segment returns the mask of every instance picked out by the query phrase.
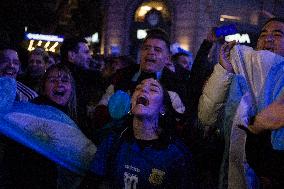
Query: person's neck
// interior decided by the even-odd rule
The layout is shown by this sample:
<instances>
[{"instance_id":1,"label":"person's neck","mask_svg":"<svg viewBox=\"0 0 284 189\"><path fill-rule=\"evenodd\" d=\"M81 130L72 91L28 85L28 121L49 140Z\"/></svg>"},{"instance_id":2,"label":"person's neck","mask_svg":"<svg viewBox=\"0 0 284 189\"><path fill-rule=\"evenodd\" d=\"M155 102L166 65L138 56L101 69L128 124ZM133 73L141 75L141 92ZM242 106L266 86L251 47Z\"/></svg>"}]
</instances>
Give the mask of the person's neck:
<instances>
[{"instance_id":1,"label":"person's neck","mask_svg":"<svg viewBox=\"0 0 284 189\"><path fill-rule=\"evenodd\" d=\"M134 136L136 139L143 140L154 140L159 138L158 135L158 120L153 120L143 119L135 118L134 116L133 123L133 128Z\"/></svg>"}]
</instances>

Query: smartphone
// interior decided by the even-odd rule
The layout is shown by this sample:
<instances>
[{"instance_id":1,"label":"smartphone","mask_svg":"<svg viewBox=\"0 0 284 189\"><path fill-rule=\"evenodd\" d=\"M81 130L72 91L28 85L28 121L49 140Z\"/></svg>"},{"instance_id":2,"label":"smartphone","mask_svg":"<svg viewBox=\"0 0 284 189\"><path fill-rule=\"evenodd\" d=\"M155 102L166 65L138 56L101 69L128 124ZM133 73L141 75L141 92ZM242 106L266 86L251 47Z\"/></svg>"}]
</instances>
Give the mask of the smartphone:
<instances>
[{"instance_id":1,"label":"smartphone","mask_svg":"<svg viewBox=\"0 0 284 189\"><path fill-rule=\"evenodd\" d=\"M233 24L228 24L230 25L226 25L216 28L215 30L215 34L217 38L222 36L224 37L228 35L232 35L237 33L238 32L236 26Z\"/></svg>"}]
</instances>

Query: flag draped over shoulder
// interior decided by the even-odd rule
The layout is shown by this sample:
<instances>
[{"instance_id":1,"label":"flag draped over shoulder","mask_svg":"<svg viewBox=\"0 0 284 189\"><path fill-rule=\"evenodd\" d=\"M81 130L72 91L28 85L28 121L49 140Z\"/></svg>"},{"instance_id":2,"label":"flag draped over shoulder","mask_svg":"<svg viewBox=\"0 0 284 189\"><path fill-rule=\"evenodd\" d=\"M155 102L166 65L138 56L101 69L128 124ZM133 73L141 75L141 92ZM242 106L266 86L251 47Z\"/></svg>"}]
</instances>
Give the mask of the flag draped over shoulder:
<instances>
[{"instance_id":1,"label":"flag draped over shoulder","mask_svg":"<svg viewBox=\"0 0 284 189\"><path fill-rule=\"evenodd\" d=\"M227 159L228 164L223 166L224 170L228 168L228 188L247 188L247 186L254 186L253 176L246 161L245 152L246 133L238 127L239 125L248 126L248 121L250 117L256 114L272 102L275 98L272 93L277 96L282 92L282 87L284 87L283 72L282 77L279 82L280 74L277 76L273 73L274 67L284 61L284 57L275 54L269 51L256 51L249 47L237 45L230 51L230 58L235 74L232 81L229 92L226 104L223 126L225 135L229 136L227 144L224 149L229 151L224 158ZM280 133L277 131L273 131L272 138L274 138L275 133ZM279 65L277 69L280 69Z\"/></svg>"},{"instance_id":2,"label":"flag draped over shoulder","mask_svg":"<svg viewBox=\"0 0 284 189\"><path fill-rule=\"evenodd\" d=\"M262 95L262 101L260 101L258 109L260 111L265 108L283 94L284 90L284 61L274 65L270 70L268 75ZM272 147L276 150L284 150L284 128L279 128L281 129L273 130L272 133L271 137ZM283 115L284 113L284 112L276 112Z\"/></svg>"},{"instance_id":3,"label":"flag draped over shoulder","mask_svg":"<svg viewBox=\"0 0 284 189\"><path fill-rule=\"evenodd\" d=\"M89 167L89 165L96 151L96 146L88 139L83 134L78 128L76 124L66 115L58 109L49 106L41 105L37 105L30 103L14 102L16 91L16 82L11 79L3 77L0 80L0 132L12 139L26 146L35 150L50 159L76 173L83 174Z\"/></svg>"}]
</instances>

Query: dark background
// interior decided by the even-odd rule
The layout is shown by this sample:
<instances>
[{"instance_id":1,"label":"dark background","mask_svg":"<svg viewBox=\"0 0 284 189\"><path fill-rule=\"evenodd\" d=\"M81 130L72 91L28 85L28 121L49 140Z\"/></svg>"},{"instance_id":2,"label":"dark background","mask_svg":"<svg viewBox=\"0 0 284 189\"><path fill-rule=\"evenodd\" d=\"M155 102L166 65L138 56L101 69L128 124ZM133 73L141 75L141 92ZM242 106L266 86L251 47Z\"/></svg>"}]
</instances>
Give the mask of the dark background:
<instances>
[{"instance_id":1,"label":"dark background","mask_svg":"<svg viewBox=\"0 0 284 189\"><path fill-rule=\"evenodd\" d=\"M9 40L12 42L20 42L23 38L25 30L25 26L27 26L27 32L36 33L49 34L62 35L66 36L71 35L76 35L87 36L100 31L103 15L101 0L80 0L76 1L72 4L67 0L0 0L0 41Z\"/></svg>"}]
</instances>

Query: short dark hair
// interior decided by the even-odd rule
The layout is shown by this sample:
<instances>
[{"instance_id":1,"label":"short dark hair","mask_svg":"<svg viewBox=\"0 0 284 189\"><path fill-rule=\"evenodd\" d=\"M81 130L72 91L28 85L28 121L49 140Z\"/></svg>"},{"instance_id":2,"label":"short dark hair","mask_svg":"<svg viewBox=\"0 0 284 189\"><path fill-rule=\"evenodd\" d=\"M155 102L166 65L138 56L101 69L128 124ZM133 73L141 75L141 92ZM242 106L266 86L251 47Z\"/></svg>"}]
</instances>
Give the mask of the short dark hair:
<instances>
[{"instance_id":1,"label":"short dark hair","mask_svg":"<svg viewBox=\"0 0 284 189\"><path fill-rule=\"evenodd\" d=\"M17 49L16 45L13 44L8 42L0 42L0 51L3 51L8 49L13 50L17 52L18 52L18 47Z\"/></svg>"},{"instance_id":2,"label":"short dark hair","mask_svg":"<svg viewBox=\"0 0 284 189\"><path fill-rule=\"evenodd\" d=\"M45 64L48 64L49 58L49 54L41 47L36 47L33 51L29 52L29 57L32 55L38 55L42 57L44 61Z\"/></svg>"},{"instance_id":3,"label":"short dark hair","mask_svg":"<svg viewBox=\"0 0 284 189\"><path fill-rule=\"evenodd\" d=\"M147 35L143 41L143 45L148 39L159 39L165 42L168 50L169 50L170 53L170 40L168 35L163 29L157 28L156 29L152 29L147 31Z\"/></svg>"},{"instance_id":4,"label":"short dark hair","mask_svg":"<svg viewBox=\"0 0 284 189\"><path fill-rule=\"evenodd\" d=\"M284 24L284 18L282 17L274 17L272 18L271 18L265 22L262 28L268 24L269 23L273 21L280 22Z\"/></svg>"},{"instance_id":5,"label":"short dark hair","mask_svg":"<svg viewBox=\"0 0 284 189\"><path fill-rule=\"evenodd\" d=\"M7 50L13 50L17 52L18 54L18 51L15 45L11 44L12 43L0 42L0 60L1 58L1 61L4 56L4 52Z\"/></svg>"},{"instance_id":6,"label":"short dark hair","mask_svg":"<svg viewBox=\"0 0 284 189\"><path fill-rule=\"evenodd\" d=\"M63 43L60 48L60 53L62 60L63 61L67 61L68 59L68 52L71 51L78 52L79 49L78 44L81 43L87 43L87 41L82 37L70 37L72 38L68 38L64 39Z\"/></svg>"}]
</instances>

